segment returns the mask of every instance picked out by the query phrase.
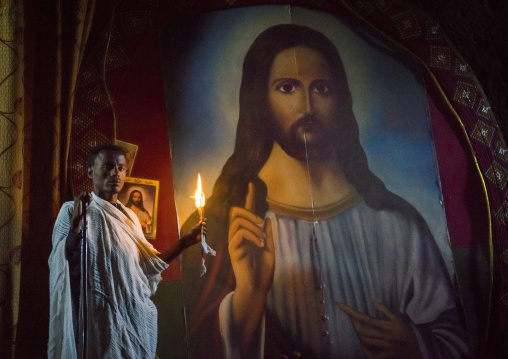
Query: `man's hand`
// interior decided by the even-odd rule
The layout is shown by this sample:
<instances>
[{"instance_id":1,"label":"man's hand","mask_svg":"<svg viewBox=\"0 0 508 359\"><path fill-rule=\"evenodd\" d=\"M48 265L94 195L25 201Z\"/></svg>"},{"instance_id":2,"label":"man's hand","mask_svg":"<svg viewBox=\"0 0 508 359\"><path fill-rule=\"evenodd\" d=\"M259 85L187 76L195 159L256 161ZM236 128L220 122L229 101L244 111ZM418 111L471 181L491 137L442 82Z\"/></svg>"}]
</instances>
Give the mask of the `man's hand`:
<instances>
[{"instance_id":1,"label":"man's hand","mask_svg":"<svg viewBox=\"0 0 508 359\"><path fill-rule=\"evenodd\" d=\"M73 215L71 221L71 230L77 234L81 231L82 227L82 214L83 202L85 202L88 206L92 198L88 192L82 192L74 198L74 208Z\"/></svg>"},{"instance_id":2,"label":"man's hand","mask_svg":"<svg viewBox=\"0 0 508 359\"><path fill-rule=\"evenodd\" d=\"M397 358L414 359L421 359L421 354L416 336L412 329L404 318L389 309L379 301L373 301L373 305L378 311L384 315L385 319L375 318L360 312L340 302L335 303L338 307L349 316L360 341L363 352L367 359L393 359Z\"/></svg>"},{"instance_id":3,"label":"man's hand","mask_svg":"<svg viewBox=\"0 0 508 359\"><path fill-rule=\"evenodd\" d=\"M74 198L74 206L71 220L70 225L70 231L75 235L68 235L66 239L65 245L66 251L66 257L70 253L79 250L80 241L80 237L79 235L82 229L83 225L82 221L83 207L83 202L87 207L90 202L91 198L90 194L87 192L83 192Z\"/></svg>"},{"instance_id":4,"label":"man's hand","mask_svg":"<svg viewBox=\"0 0 508 359\"><path fill-rule=\"evenodd\" d=\"M206 223L206 219L202 219L204 220L194 226L187 234L182 237L168 249L158 256L168 264L171 262L181 254L183 250L191 246L200 242L202 233L206 236L207 228Z\"/></svg>"},{"instance_id":5,"label":"man's hand","mask_svg":"<svg viewBox=\"0 0 508 359\"><path fill-rule=\"evenodd\" d=\"M200 242L203 234L205 237L207 233L207 226L206 221L206 217L205 219L197 224L185 235L180 239L182 245L182 249L184 249Z\"/></svg>"}]
</instances>

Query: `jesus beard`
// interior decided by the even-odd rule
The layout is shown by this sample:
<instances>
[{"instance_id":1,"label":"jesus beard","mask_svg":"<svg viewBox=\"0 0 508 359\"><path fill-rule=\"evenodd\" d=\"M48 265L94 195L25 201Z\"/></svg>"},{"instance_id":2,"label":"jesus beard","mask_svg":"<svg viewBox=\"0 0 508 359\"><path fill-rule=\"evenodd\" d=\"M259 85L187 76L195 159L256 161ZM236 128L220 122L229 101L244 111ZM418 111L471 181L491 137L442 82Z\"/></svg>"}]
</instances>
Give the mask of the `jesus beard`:
<instances>
[{"instance_id":1,"label":"jesus beard","mask_svg":"<svg viewBox=\"0 0 508 359\"><path fill-rule=\"evenodd\" d=\"M310 115L301 117L292 124L288 131L285 131L278 126L275 135L275 140L288 155L301 161L310 160L319 162L328 160L331 156L335 155L336 143L339 141L337 132L326 128L321 121L314 116Z\"/></svg>"}]
</instances>

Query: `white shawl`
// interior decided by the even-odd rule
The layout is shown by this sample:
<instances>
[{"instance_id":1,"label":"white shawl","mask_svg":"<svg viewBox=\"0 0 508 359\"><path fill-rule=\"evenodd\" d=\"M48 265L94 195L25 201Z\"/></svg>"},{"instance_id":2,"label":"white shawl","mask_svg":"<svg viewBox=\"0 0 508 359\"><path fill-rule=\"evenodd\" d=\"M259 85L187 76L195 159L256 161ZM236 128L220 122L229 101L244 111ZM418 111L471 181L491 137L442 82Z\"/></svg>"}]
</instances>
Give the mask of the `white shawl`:
<instances>
[{"instance_id":1,"label":"white shawl","mask_svg":"<svg viewBox=\"0 0 508 359\"><path fill-rule=\"evenodd\" d=\"M138 218L131 210L122 205L129 218L113 205L92 194L93 199L87 211L88 274L88 329L87 352L89 358L154 358L157 338L157 311L150 297L156 290L161 277L161 272L169 266L157 256L158 252L144 237ZM50 321L48 351L48 358L77 358L73 329L69 269L65 254L65 240L69 232L73 209L73 202L65 202L61 209L54 227L53 238L53 249L49 258L50 276Z\"/></svg>"}]
</instances>

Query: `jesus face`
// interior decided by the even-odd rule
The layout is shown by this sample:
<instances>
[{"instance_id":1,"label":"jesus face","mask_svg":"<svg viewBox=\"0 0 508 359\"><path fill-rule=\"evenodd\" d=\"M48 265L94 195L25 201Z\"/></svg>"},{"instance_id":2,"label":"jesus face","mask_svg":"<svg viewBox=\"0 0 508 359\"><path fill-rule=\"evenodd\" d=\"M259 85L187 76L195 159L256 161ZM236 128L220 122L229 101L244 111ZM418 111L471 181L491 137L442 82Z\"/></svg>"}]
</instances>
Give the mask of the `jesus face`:
<instances>
[{"instance_id":1,"label":"jesus face","mask_svg":"<svg viewBox=\"0 0 508 359\"><path fill-rule=\"evenodd\" d=\"M274 58L270 72L268 84L268 102L271 118L277 131L276 140L287 153L293 157L302 160L306 159L305 142L307 146L307 154L309 159L317 161L326 161L336 154L338 137L339 132L337 118L338 108L337 85L332 76L329 65L319 52L304 46L298 46L283 50Z\"/></svg>"},{"instance_id":2,"label":"jesus face","mask_svg":"<svg viewBox=\"0 0 508 359\"><path fill-rule=\"evenodd\" d=\"M141 201L142 198L140 193L136 191L137 192L133 192L131 200L132 200L132 202L135 206L140 207Z\"/></svg>"}]
</instances>

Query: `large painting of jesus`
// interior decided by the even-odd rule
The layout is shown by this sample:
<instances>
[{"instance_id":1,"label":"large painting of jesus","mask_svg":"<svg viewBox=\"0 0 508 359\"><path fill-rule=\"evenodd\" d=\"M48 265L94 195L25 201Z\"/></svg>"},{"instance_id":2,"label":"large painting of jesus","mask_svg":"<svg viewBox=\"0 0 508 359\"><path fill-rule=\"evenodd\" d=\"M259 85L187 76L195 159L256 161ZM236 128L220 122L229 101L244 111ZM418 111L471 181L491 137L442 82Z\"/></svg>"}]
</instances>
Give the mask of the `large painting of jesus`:
<instances>
[{"instance_id":1,"label":"large painting of jesus","mask_svg":"<svg viewBox=\"0 0 508 359\"><path fill-rule=\"evenodd\" d=\"M216 252L216 256L207 255L197 246L185 252L182 259L182 280L189 352L191 357L261 358L268 357L354 358L383 356L464 358L470 356L469 342L454 284L455 273L447 231L422 68L414 58L359 24L314 11L288 6L263 6L220 11L201 15L191 22L173 23L161 35L176 205L182 231L198 219L192 200L197 172L201 175L206 198L205 215L208 219L208 243ZM202 259L208 271L202 276Z\"/></svg>"}]
</instances>

